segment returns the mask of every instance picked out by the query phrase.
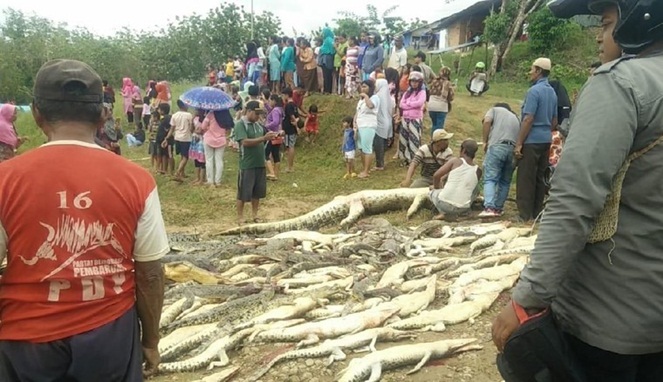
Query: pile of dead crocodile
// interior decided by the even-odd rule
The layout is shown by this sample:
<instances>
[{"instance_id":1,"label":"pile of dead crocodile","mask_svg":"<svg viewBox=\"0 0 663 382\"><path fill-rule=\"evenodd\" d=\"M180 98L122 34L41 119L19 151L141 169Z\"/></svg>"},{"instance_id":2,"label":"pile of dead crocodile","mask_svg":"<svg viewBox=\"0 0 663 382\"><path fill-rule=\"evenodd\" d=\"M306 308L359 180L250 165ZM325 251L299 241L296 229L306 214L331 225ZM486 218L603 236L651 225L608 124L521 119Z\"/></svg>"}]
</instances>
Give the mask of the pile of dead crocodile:
<instances>
[{"instance_id":1,"label":"pile of dead crocodile","mask_svg":"<svg viewBox=\"0 0 663 382\"><path fill-rule=\"evenodd\" d=\"M510 227L507 222L486 223L469 226L448 227L441 222L427 222L416 228L395 228L383 219L373 219L342 234L326 234L310 231L293 231L262 238L234 237L216 241L195 241L183 236L171 237L172 252L164 259L167 278L173 282L167 291L161 323L162 337L160 348L162 357L161 372L184 372L224 367L221 371L206 377L203 381L223 381L235 376L238 380L251 381L269 377L270 368L281 361L327 357L327 364L346 359L346 352L368 347L370 352L363 357L353 359L336 378L341 381L378 381L383 370L412 364L414 373L431 360L481 348L474 337L418 343L415 338L422 331L444 331L447 326L474 320L489 308L501 292L512 287L527 260L535 239L530 229ZM255 356L255 365L233 365L233 356L238 349L275 343L295 345L264 362ZM409 341L377 352L375 343Z\"/></svg>"}]
</instances>

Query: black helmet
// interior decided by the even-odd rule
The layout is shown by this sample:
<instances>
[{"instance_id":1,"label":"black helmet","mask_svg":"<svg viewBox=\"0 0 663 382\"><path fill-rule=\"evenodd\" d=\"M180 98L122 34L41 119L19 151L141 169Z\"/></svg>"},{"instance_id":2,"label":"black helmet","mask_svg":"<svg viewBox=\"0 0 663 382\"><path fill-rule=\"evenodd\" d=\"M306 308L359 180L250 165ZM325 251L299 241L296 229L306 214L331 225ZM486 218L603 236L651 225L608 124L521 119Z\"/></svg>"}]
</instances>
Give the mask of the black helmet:
<instances>
[{"instance_id":1,"label":"black helmet","mask_svg":"<svg viewBox=\"0 0 663 382\"><path fill-rule=\"evenodd\" d=\"M614 38L627 54L638 54L657 41L663 39L663 0L553 0L548 5L554 15L561 18L568 18L579 15L599 14L602 5L613 4L619 8L619 20L614 32Z\"/></svg>"}]
</instances>

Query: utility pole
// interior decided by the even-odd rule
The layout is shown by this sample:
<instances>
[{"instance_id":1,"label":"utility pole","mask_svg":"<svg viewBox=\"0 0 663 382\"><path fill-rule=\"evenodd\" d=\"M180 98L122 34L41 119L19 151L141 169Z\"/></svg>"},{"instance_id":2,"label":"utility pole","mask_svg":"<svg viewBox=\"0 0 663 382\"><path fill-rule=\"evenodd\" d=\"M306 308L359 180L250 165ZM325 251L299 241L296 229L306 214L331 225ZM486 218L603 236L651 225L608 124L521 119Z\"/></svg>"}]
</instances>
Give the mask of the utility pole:
<instances>
[{"instance_id":1,"label":"utility pole","mask_svg":"<svg viewBox=\"0 0 663 382\"><path fill-rule=\"evenodd\" d=\"M254 13L253 0L251 0L251 40L255 39L254 38Z\"/></svg>"}]
</instances>

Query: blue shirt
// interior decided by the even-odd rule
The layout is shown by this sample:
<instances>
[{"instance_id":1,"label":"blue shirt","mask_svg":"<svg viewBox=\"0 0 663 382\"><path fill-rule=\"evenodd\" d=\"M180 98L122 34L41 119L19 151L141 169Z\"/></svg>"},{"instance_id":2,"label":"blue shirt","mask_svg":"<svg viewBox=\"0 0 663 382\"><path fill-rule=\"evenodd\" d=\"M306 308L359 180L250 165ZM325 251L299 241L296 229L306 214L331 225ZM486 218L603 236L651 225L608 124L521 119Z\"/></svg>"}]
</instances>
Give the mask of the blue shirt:
<instances>
[{"instance_id":1,"label":"blue shirt","mask_svg":"<svg viewBox=\"0 0 663 382\"><path fill-rule=\"evenodd\" d=\"M540 78L528 91L522 109L522 120L527 115L532 115L534 118L533 124L524 144L531 144L552 143L552 120L557 117L557 97L553 88L551 87L547 78Z\"/></svg>"},{"instance_id":2,"label":"blue shirt","mask_svg":"<svg viewBox=\"0 0 663 382\"><path fill-rule=\"evenodd\" d=\"M344 130L343 151L344 153L347 152L355 151L356 149L355 134L353 129L352 128L348 128Z\"/></svg>"}]
</instances>

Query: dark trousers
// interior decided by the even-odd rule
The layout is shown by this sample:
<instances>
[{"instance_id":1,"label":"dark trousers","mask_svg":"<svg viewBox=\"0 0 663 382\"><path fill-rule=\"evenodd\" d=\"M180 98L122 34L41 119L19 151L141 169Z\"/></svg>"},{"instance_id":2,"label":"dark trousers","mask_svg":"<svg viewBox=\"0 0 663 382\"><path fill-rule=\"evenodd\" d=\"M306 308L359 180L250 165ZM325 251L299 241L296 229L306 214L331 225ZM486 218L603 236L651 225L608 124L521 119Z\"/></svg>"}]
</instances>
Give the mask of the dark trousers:
<instances>
[{"instance_id":1,"label":"dark trousers","mask_svg":"<svg viewBox=\"0 0 663 382\"><path fill-rule=\"evenodd\" d=\"M603 350L589 345L570 335L566 335L569 344L585 373L587 382L654 382L663 380L663 352L643 355L622 355Z\"/></svg>"},{"instance_id":2,"label":"dark trousers","mask_svg":"<svg viewBox=\"0 0 663 382\"><path fill-rule=\"evenodd\" d=\"M333 83L333 77L334 69L332 68L327 68L323 66L322 68L323 76L323 92L326 94L330 94L332 93Z\"/></svg>"},{"instance_id":3,"label":"dark trousers","mask_svg":"<svg viewBox=\"0 0 663 382\"><path fill-rule=\"evenodd\" d=\"M72 382L93 381L116 382L142 382L142 349L139 336L139 325L136 309L132 308L116 320L94 330L61 340L45 343L33 343L22 341L0 341L0 382L11 382L36 381L43 382Z\"/></svg>"},{"instance_id":4,"label":"dark trousers","mask_svg":"<svg viewBox=\"0 0 663 382\"><path fill-rule=\"evenodd\" d=\"M376 168L384 168L384 164L385 152L387 141L385 138L381 138L376 134L374 138L373 145L373 150L375 155L376 163Z\"/></svg>"},{"instance_id":5,"label":"dark trousers","mask_svg":"<svg viewBox=\"0 0 663 382\"><path fill-rule=\"evenodd\" d=\"M545 182L545 176L546 170L549 164L549 158L550 144L525 144L522 148L522 153L523 157L519 160L518 164L516 186L517 184L516 199L519 214L522 220L529 221L535 219L543 209L543 204L547 189Z\"/></svg>"}]
</instances>

